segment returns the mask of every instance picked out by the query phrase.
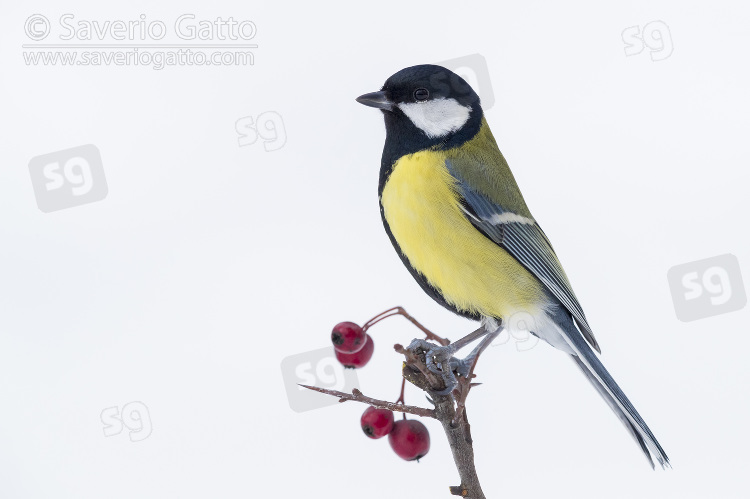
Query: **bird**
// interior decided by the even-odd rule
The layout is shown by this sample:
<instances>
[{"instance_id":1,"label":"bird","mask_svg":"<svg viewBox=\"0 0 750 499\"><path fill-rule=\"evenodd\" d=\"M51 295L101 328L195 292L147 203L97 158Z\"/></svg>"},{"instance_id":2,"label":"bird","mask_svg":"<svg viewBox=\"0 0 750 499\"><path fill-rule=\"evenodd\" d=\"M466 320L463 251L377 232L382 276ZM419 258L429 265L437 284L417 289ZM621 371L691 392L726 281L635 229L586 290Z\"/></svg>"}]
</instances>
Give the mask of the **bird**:
<instances>
[{"instance_id":1,"label":"bird","mask_svg":"<svg viewBox=\"0 0 750 499\"><path fill-rule=\"evenodd\" d=\"M671 467L669 458L639 413L599 359L601 349L551 243L531 213L487 123L478 94L462 77L441 66L428 64L404 68L388 78L380 90L356 97L359 103L382 111L386 134L379 173L378 196L384 230L401 260L421 288L436 302L460 316L481 322L477 330L447 347L416 339L410 347L422 346L431 369L442 374L448 388L441 393L451 393L457 383L454 373L467 376L467 367L516 316L528 318L530 333L569 355L639 445L653 469L655 460L663 469ZM481 342L467 358L459 361L454 355L460 348L481 337Z\"/></svg>"}]
</instances>

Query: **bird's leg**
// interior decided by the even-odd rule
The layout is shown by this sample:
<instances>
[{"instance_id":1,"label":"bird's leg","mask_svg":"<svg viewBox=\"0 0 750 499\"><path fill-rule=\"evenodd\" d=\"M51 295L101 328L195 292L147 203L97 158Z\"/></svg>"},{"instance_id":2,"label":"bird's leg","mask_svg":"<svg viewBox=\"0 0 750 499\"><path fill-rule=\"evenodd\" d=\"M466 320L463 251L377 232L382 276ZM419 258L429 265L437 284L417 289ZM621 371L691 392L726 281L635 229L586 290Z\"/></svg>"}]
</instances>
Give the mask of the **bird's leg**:
<instances>
[{"instance_id":1,"label":"bird's leg","mask_svg":"<svg viewBox=\"0 0 750 499\"><path fill-rule=\"evenodd\" d=\"M458 379L459 384L458 395L456 399L456 412L453 419L452 424L455 428L459 423L465 410L465 403L469 392L471 388L480 383L472 383L471 379L475 377L474 372L479 356L492 342L500 333L504 327L498 326L493 332L484 337L478 346L465 358L461 362L464 368L468 367L466 373L460 373L464 379Z\"/></svg>"},{"instance_id":2,"label":"bird's leg","mask_svg":"<svg viewBox=\"0 0 750 499\"><path fill-rule=\"evenodd\" d=\"M491 342L503 328L489 329L487 324L483 324L480 328L453 343L446 346L439 346L422 339L414 339L407 348L411 350L419 348L425 351L425 364L430 371L441 376L447 388L436 393L440 395L448 395L459 385L453 372L455 370L459 375L468 376L473 361ZM483 336L484 338L465 360L457 359L453 356L463 347Z\"/></svg>"},{"instance_id":3,"label":"bird's leg","mask_svg":"<svg viewBox=\"0 0 750 499\"><path fill-rule=\"evenodd\" d=\"M467 377L473 369L476 364L476 362L481 354L503 330L503 325L497 327L494 331L487 333L480 343L472 351L469 355L460 361L466 373L459 371L459 374Z\"/></svg>"}]
</instances>

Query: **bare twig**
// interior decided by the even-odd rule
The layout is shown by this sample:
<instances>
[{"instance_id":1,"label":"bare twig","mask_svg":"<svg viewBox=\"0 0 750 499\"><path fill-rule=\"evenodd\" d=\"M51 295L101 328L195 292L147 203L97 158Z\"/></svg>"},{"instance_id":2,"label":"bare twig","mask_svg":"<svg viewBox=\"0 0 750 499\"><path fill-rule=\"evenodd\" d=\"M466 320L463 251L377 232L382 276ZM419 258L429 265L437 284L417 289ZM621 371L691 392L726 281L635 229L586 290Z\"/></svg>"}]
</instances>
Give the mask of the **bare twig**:
<instances>
[{"instance_id":1,"label":"bare twig","mask_svg":"<svg viewBox=\"0 0 750 499\"><path fill-rule=\"evenodd\" d=\"M471 381L476 375L473 373L480 355L478 355L473 359L467 378L458 377L459 389L459 396L456 402L456 412L452 424L457 425L465 408L466 399L471 388L477 385L476 383L472 383Z\"/></svg>"},{"instance_id":2,"label":"bare twig","mask_svg":"<svg viewBox=\"0 0 750 499\"><path fill-rule=\"evenodd\" d=\"M450 340L439 336L432 332L416 320L416 319L406 312L404 308L398 306L387 310L377 315L366 322L363 326L363 330L366 332L370 327L384 319L396 315L401 315L411 322L426 335L426 339L435 341L444 346L450 344Z\"/></svg>"},{"instance_id":3,"label":"bare twig","mask_svg":"<svg viewBox=\"0 0 750 499\"><path fill-rule=\"evenodd\" d=\"M454 407L453 394L445 395L435 395L435 392L441 390L445 387L442 379L428 370L424 362L424 353L418 349L415 353L396 344L395 349L404 354L407 360L404 365L402 371L404 378L424 390L431 392L435 406L435 416L441 423L448 439L461 482L459 486L450 487L451 495L457 495L470 499L486 499L480 485L474 462L473 442L465 407L462 408L461 415L457 417L457 411ZM472 385L467 378L466 393Z\"/></svg>"},{"instance_id":4,"label":"bare twig","mask_svg":"<svg viewBox=\"0 0 750 499\"><path fill-rule=\"evenodd\" d=\"M437 418L442 424L449 443L461 482L459 486L450 487L451 495L458 495L470 499L486 499L480 485L474 462L473 440L471 436L470 427L465 408L457 426L453 426L452 422L455 416L455 410L449 397L438 397L436 408Z\"/></svg>"},{"instance_id":5,"label":"bare twig","mask_svg":"<svg viewBox=\"0 0 750 499\"><path fill-rule=\"evenodd\" d=\"M396 403L400 403L404 404L405 402L404 395L405 397L405 382L406 382L405 378L402 378L402 381L400 393L399 397L396 401Z\"/></svg>"},{"instance_id":6,"label":"bare twig","mask_svg":"<svg viewBox=\"0 0 750 499\"><path fill-rule=\"evenodd\" d=\"M402 403L384 401L365 396L361 391L356 388L352 390L352 394L300 384L299 386L322 393L338 397L340 402L351 401L362 402L377 408L387 409L393 411L407 413L419 416L435 418L435 411L430 409L406 405Z\"/></svg>"}]
</instances>

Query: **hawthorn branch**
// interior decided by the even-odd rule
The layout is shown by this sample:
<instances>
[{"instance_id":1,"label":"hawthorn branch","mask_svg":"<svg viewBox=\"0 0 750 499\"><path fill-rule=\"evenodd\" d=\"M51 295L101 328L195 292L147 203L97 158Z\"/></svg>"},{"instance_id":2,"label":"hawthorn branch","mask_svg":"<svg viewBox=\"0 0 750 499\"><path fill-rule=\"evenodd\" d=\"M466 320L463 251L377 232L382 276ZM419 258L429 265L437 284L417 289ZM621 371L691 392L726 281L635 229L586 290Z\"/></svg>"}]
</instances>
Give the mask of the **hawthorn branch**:
<instances>
[{"instance_id":1,"label":"hawthorn branch","mask_svg":"<svg viewBox=\"0 0 750 499\"><path fill-rule=\"evenodd\" d=\"M482 383L472 383L471 380L476 376L474 372L479 356L477 355L472 362L467 378L459 377L458 382L460 386L460 394L456 402L456 412L451 425L456 426L461 418L464 410L465 410L465 402L471 388Z\"/></svg>"},{"instance_id":2,"label":"hawthorn branch","mask_svg":"<svg viewBox=\"0 0 750 499\"><path fill-rule=\"evenodd\" d=\"M449 487L451 494L469 499L486 499L480 485L474 462L473 440L471 436L470 426L466 412L465 404L466 396L472 385L477 385L467 379L463 382L459 381L459 385L450 395L435 395L435 392L445 388L443 379L428 370L424 361L424 353L419 349L413 351L405 349L400 345L395 345L396 351L404 354L407 360L404 364L402 372L405 379L421 389L426 391L432 395L435 406L435 417L442 425L450 446L455 464L461 481L460 485ZM458 408L454 406L454 394L458 394Z\"/></svg>"},{"instance_id":3,"label":"hawthorn branch","mask_svg":"<svg viewBox=\"0 0 750 499\"><path fill-rule=\"evenodd\" d=\"M401 306L397 306L382 312L366 322L363 326L363 330L366 332L370 327L387 318L397 315L401 315L408 320L425 334L427 340L432 340L437 342L441 345L446 346L450 344L450 340L439 336L428 329L420 323Z\"/></svg>"},{"instance_id":4,"label":"hawthorn branch","mask_svg":"<svg viewBox=\"0 0 750 499\"><path fill-rule=\"evenodd\" d=\"M436 418L435 410L414 406L404 405L403 403L383 401L366 396L358 389L353 389L351 394L348 393L300 384L302 387L322 393L334 396L339 398L339 402L354 401L365 403L373 407L411 414L418 416Z\"/></svg>"},{"instance_id":5,"label":"hawthorn branch","mask_svg":"<svg viewBox=\"0 0 750 499\"><path fill-rule=\"evenodd\" d=\"M437 419L441 424L448 440L460 480L460 485L448 487L451 494L469 499L486 499L480 485L474 462L473 442L466 410L466 399L471 388L480 384L472 382L478 356L473 361L467 377L457 376L458 384L451 394L437 395L447 387L442 377L428 369L426 363L425 353L420 347L410 350L397 343L393 349L406 357L402 369L402 377L427 393L436 408L432 409L403 405L404 386L402 381L401 397L394 403L365 396L357 389L352 390L352 394L305 385L300 386L322 393L338 397L341 403L350 400L365 403L373 407ZM433 340L444 346L448 345L450 341L431 332L412 317L401 307L394 307L374 317L363 326L364 330L384 319L396 315L402 315L427 335L427 340ZM457 342L467 341L480 331L477 331Z\"/></svg>"}]
</instances>

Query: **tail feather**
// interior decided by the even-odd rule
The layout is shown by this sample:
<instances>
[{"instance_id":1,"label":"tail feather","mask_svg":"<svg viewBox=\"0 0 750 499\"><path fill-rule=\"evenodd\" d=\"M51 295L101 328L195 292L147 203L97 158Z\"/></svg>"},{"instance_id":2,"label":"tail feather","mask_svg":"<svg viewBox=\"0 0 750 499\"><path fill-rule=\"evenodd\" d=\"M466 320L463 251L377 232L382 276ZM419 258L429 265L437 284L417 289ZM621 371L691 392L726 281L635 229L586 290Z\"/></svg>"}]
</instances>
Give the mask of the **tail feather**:
<instances>
[{"instance_id":1,"label":"tail feather","mask_svg":"<svg viewBox=\"0 0 750 499\"><path fill-rule=\"evenodd\" d=\"M653 460L644 439L619 406L606 389L598 380L595 376L592 375L586 366L577 356L571 354L571 357L584 374L601 396L606 402L640 447L653 470L655 467Z\"/></svg>"},{"instance_id":2,"label":"tail feather","mask_svg":"<svg viewBox=\"0 0 750 499\"><path fill-rule=\"evenodd\" d=\"M565 338L574 352L573 358L576 363L635 439L654 468L653 459L664 469L670 467L669 458L649 428L626 396L577 329L570 322L575 331L567 331Z\"/></svg>"}]
</instances>

